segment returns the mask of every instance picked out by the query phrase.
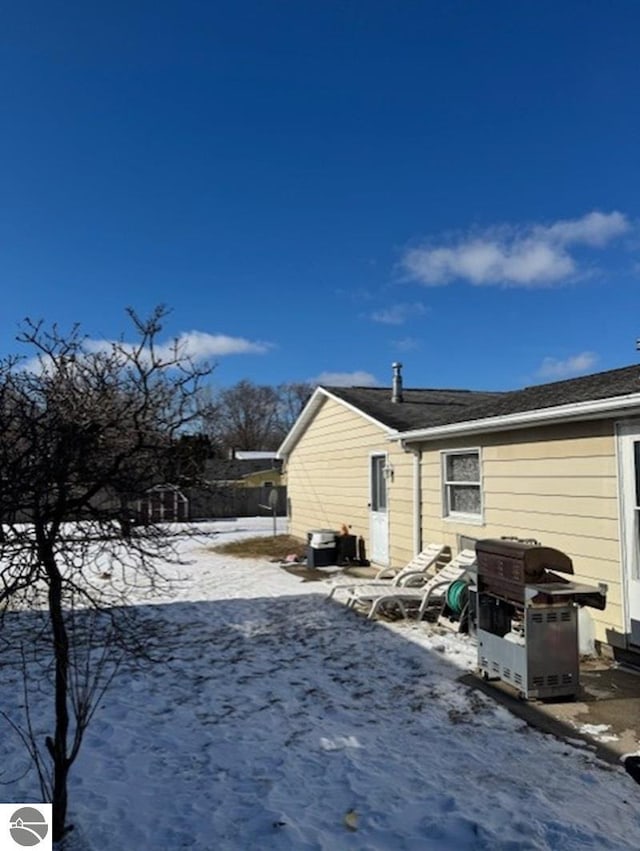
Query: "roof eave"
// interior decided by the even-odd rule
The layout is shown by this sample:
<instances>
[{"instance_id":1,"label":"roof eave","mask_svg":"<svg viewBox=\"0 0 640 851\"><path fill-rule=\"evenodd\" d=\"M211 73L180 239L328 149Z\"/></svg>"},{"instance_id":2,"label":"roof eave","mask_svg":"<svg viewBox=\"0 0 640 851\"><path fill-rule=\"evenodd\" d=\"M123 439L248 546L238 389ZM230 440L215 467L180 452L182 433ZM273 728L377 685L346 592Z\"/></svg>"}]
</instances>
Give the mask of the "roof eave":
<instances>
[{"instance_id":1,"label":"roof eave","mask_svg":"<svg viewBox=\"0 0 640 851\"><path fill-rule=\"evenodd\" d=\"M570 404L500 416L460 422L427 428L400 432L389 439L400 440L407 443L434 440L449 437L519 429L537 425L545 425L590 419L602 419L619 414L640 413L640 392L623 396Z\"/></svg>"}]
</instances>

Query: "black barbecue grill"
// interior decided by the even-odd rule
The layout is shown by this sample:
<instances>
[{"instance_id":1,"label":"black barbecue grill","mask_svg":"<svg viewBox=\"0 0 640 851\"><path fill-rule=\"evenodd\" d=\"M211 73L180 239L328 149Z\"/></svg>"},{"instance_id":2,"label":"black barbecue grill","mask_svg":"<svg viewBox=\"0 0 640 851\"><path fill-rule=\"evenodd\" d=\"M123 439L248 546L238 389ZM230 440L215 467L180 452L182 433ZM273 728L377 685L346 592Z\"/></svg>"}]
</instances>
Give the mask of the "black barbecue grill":
<instances>
[{"instance_id":1,"label":"black barbecue grill","mask_svg":"<svg viewBox=\"0 0 640 851\"><path fill-rule=\"evenodd\" d=\"M575 696L579 686L578 606L588 606L603 610L606 604L606 585L592 586L573 582L573 561L565 553L530 540L508 539L488 539L477 542L476 632L478 643L478 667L486 679L499 679L515 687L523 697Z\"/></svg>"}]
</instances>

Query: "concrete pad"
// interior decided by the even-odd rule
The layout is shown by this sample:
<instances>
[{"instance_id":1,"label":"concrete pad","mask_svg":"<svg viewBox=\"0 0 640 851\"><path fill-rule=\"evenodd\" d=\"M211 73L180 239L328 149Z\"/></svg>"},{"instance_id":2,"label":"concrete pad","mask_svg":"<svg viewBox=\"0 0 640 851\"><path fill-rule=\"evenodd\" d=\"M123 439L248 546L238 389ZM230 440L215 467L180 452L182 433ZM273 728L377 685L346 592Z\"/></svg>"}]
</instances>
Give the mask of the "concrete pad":
<instances>
[{"instance_id":1,"label":"concrete pad","mask_svg":"<svg viewBox=\"0 0 640 851\"><path fill-rule=\"evenodd\" d=\"M604 760L619 764L621 755L640 751L640 672L625 669L605 659L586 659L581 665L579 694L575 700L522 700L511 687L499 681L487 682L475 674L463 675L461 681L487 694L533 727L568 741L582 740Z\"/></svg>"}]
</instances>

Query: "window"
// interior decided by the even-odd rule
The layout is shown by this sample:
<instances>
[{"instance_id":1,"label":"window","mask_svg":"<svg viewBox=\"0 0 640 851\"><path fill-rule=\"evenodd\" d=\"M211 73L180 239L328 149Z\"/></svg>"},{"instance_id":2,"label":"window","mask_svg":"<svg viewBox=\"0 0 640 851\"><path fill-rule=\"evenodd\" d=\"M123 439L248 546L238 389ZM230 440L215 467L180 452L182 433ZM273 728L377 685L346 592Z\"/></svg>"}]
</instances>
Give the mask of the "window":
<instances>
[{"instance_id":1,"label":"window","mask_svg":"<svg viewBox=\"0 0 640 851\"><path fill-rule=\"evenodd\" d=\"M446 452L442 454L443 462L443 480L444 516L465 516L480 519L482 515L482 496L481 489L480 456L479 450L462 450L453 452Z\"/></svg>"}]
</instances>

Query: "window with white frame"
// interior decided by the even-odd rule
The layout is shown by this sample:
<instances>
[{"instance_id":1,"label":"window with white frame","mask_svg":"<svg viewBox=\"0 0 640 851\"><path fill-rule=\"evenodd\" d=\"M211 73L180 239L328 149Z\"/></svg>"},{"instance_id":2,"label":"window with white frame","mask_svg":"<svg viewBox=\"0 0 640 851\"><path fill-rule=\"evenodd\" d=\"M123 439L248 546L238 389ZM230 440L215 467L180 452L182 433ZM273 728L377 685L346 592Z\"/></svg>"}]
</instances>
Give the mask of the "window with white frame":
<instances>
[{"instance_id":1,"label":"window with white frame","mask_svg":"<svg viewBox=\"0 0 640 851\"><path fill-rule=\"evenodd\" d=\"M479 450L461 450L442 453L444 516L469 516L480 519L482 515L482 498L481 485L480 454Z\"/></svg>"}]
</instances>

